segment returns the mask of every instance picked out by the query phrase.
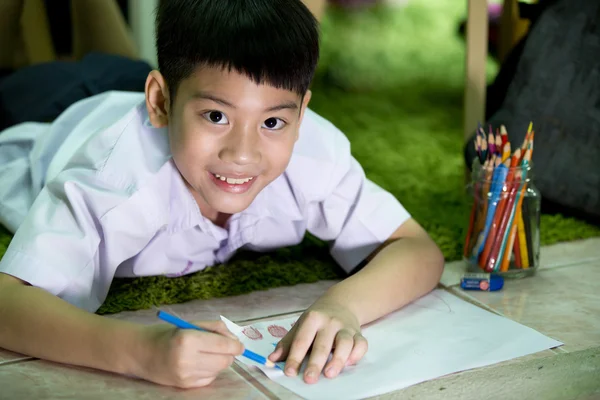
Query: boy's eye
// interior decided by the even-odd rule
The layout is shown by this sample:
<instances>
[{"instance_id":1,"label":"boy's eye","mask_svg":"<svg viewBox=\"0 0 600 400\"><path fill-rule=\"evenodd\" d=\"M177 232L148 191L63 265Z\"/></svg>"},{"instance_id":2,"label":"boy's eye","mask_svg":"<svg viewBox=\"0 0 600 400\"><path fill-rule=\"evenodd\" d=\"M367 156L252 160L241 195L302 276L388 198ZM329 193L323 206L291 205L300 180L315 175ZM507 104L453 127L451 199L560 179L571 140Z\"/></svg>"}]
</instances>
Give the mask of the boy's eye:
<instances>
[{"instance_id":1,"label":"boy's eye","mask_svg":"<svg viewBox=\"0 0 600 400\"><path fill-rule=\"evenodd\" d=\"M223 113L219 111L211 111L204 113L202 116L210 122L217 124L223 125L228 123L228 120L224 113Z\"/></svg>"},{"instance_id":2,"label":"boy's eye","mask_svg":"<svg viewBox=\"0 0 600 400\"><path fill-rule=\"evenodd\" d=\"M285 125L286 123L282 120L278 118L269 118L264 121L262 127L268 129L273 130L277 130L282 129Z\"/></svg>"}]
</instances>

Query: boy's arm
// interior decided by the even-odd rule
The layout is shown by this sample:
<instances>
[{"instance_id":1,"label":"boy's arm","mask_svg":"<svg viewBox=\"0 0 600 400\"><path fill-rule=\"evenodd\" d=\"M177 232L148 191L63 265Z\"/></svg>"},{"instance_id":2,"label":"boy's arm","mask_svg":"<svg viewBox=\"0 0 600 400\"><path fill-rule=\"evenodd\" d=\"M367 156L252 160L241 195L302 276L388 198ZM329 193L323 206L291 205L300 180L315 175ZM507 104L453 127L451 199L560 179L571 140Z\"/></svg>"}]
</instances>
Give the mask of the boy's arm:
<instances>
[{"instance_id":1,"label":"boy's arm","mask_svg":"<svg viewBox=\"0 0 600 400\"><path fill-rule=\"evenodd\" d=\"M312 350L304 376L305 383L315 383L324 367L325 375L330 378L337 376L344 366L358 362L364 355L367 350L367 343L360 333L360 327L402 307L433 289L439 280L443 269L444 259L440 250L418 223L412 219L408 219L391 235L388 241L374 252L372 258L364 268L352 276L333 286L324 294L301 316L299 321L285 338L281 340L273 353L269 357L273 362L287 357L285 373L292 376L297 373L304 358L312 345ZM332 348L334 349L331 360L327 361Z\"/></svg>"},{"instance_id":2,"label":"boy's arm","mask_svg":"<svg viewBox=\"0 0 600 400\"><path fill-rule=\"evenodd\" d=\"M330 288L317 302L342 304L350 310L357 318L360 325L364 325L400 308L429 292L437 285L443 271L444 259L443 255L438 247L420 225L413 219L409 219L404 223L393 233L388 241L377 250L365 267L355 274Z\"/></svg>"},{"instance_id":3,"label":"boy's arm","mask_svg":"<svg viewBox=\"0 0 600 400\"><path fill-rule=\"evenodd\" d=\"M0 347L39 358L57 362L94 368L124 374L132 374L139 369L136 360L142 359L145 351L141 333L143 326L120 320L101 317L78 308L40 288L35 287L9 275L0 272Z\"/></svg>"},{"instance_id":4,"label":"boy's arm","mask_svg":"<svg viewBox=\"0 0 600 400\"><path fill-rule=\"evenodd\" d=\"M135 376L161 384L186 388L205 386L213 381L219 372L231 365L235 356L242 353L244 347L227 329L223 321L200 322L199 326L219 334L186 330L180 330L165 324L146 326L116 319L103 317L80 309L42 289L28 285L24 282L7 274L0 273L0 347L47 360Z\"/></svg>"}]
</instances>

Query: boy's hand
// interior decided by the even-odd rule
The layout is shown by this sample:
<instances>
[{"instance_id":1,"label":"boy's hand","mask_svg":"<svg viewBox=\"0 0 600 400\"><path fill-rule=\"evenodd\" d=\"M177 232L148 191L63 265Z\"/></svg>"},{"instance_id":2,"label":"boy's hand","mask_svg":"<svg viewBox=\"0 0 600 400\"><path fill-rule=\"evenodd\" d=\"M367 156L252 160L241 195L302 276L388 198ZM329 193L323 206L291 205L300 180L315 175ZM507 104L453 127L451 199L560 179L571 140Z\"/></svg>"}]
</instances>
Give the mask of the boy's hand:
<instances>
[{"instance_id":1,"label":"boy's hand","mask_svg":"<svg viewBox=\"0 0 600 400\"><path fill-rule=\"evenodd\" d=\"M316 383L323 369L326 377L331 378L336 377L345 366L355 364L364 356L368 347L366 339L361 335L360 326L357 318L350 310L341 305L324 302L317 302L306 311L290 331L278 344L274 352L269 356L270 360L275 362L287 358L285 369L285 374L289 376L296 376L299 369L312 344L312 349L304 375L304 382L309 383ZM333 348L333 354L332 358L328 363L327 360Z\"/></svg>"},{"instance_id":2,"label":"boy's hand","mask_svg":"<svg viewBox=\"0 0 600 400\"><path fill-rule=\"evenodd\" d=\"M141 363L139 377L160 384L185 388L202 387L210 384L221 371L229 367L233 362L235 356L242 354L244 348L242 344L226 327L222 321L193 322L198 326L217 333L202 332L194 330L178 329L166 324L160 324L144 327L144 336L150 345L148 354L142 358L146 361Z\"/></svg>"}]
</instances>

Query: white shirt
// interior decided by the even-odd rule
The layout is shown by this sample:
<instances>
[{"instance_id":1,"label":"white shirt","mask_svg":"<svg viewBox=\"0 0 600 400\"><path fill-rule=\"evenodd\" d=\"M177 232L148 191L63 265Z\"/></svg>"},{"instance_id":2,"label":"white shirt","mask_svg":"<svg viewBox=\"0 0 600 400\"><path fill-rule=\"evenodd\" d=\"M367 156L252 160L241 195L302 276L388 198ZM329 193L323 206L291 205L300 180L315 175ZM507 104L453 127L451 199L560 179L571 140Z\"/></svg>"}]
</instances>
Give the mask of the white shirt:
<instances>
[{"instance_id":1,"label":"white shirt","mask_svg":"<svg viewBox=\"0 0 600 400\"><path fill-rule=\"evenodd\" d=\"M0 264L0 270L46 290L83 309L95 312L105 299L113 278L157 275L178 276L195 272L227 260L240 248L265 251L301 243L306 231L331 244L331 255L349 273L409 218L409 214L393 196L367 179L361 167L352 156L347 138L330 123L310 110L306 111L289 165L284 173L265 188L245 211L232 216L225 230L204 218L171 159L166 130L152 127L149 122L142 93L109 92L76 103L51 124L27 123L12 127L0 134L0 221L16 233Z\"/></svg>"}]
</instances>

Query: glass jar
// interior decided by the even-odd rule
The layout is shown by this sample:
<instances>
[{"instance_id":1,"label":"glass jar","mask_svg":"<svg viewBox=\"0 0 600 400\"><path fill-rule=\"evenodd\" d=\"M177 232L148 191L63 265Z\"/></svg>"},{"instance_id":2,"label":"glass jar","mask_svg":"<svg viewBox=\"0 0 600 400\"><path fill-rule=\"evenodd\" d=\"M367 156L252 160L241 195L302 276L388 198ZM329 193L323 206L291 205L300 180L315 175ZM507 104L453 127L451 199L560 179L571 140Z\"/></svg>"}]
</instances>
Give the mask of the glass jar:
<instances>
[{"instance_id":1,"label":"glass jar","mask_svg":"<svg viewBox=\"0 0 600 400\"><path fill-rule=\"evenodd\" d=\"M471 202L471 212L464 245L463 256L470 272L483 272L496 274L509 278L519 278L535 274L539 264L540 234L540 212L541 196L533 181L533 165L529 163L509 168L503 164L495 167L474 162L471 181L467 188Z\"/></svg>"}]
</instances>

